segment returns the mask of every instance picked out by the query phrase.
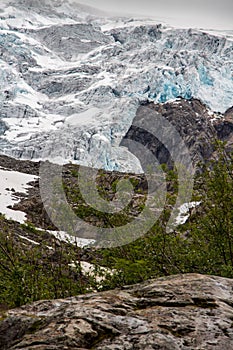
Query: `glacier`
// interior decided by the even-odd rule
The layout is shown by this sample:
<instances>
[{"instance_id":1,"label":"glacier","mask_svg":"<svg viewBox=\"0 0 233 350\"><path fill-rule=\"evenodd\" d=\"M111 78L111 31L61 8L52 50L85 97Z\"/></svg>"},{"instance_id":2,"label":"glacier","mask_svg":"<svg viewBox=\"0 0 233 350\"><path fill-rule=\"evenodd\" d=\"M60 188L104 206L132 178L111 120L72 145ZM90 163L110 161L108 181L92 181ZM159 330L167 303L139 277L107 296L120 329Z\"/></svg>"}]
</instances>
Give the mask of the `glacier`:
<instances>
[{"instance_id":1,"label":"glacier","mask_svg":"<svg viewBox=\"0 0 233 350\"><path fill-rule=\"evenodd\" d=\"M140 162L125 148L120 146L122 139L130 127L140 104L146 101L161 103L175 100L181 97L186 99L197 98L207 105L210 110L217 114L222 113L233 105L233 32L224 33L215 31L175 28L150 19L114 17L70 1L43 1L29 0L9 1L3 0L0 9L0 141L1 152L18 158L29 159L48 159L61 163L71 161L80 164L110 170L141 172Z\"/></svg>"}]
</instances>

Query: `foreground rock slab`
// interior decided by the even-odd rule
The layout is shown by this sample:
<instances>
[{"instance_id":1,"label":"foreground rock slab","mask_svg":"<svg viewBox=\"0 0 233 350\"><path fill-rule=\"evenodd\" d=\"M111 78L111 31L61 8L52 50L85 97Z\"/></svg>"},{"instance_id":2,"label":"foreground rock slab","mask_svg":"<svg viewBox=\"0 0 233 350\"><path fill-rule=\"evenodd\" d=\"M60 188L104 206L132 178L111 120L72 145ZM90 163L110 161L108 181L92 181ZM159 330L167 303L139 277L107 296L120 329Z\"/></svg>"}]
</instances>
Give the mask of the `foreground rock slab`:
<instances>
[{"instance_id":1,"label":"foreground rock slab","mask_svg":"<svg viewBox=\"0 0 233 350\"><path fill-rule=\"evenodd\" d=\"M159 349L163 350L222 349L227 350L233 349L233 280L217 277L194 274L186 274L151 280L144 283L111 291L74 297L63 300L41 301L13 310L1 315L0 322L0 349L25 349L29 350L75 349L84 350L88 349L103 350L148 350Z\"/></svg>"}]
</instances>

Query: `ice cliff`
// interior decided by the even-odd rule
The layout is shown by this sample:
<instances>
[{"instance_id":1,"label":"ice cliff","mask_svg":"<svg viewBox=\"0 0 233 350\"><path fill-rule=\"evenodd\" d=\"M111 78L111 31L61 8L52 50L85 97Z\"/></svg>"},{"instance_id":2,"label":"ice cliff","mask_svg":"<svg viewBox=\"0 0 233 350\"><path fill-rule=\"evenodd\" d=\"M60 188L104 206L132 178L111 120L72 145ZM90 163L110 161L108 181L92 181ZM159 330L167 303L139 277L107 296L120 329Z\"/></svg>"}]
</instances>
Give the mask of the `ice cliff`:
<instances>
[{"instance_id":1,"label":"ice cliff","mask_svg":"<svg viewBox=\"0 0 233 350\"><path fill-rule=\"evenodd\" d=\"M19 158L39 159L48 158L62 162L71 160L81 164L104 168L108 170L133 171L140 171L140 162L119 144L129 129L140 104L146 100L162 103L182 97L186 99L197 98L207 105L210 110L216 113L223 112L233 105L233 33L219 33L212 31L173 28L153 20L109 17L85 6L63 1L38 1L34 0L8 1L4 0L0 7L0 152Z\"/></svg>"}]
</instances>

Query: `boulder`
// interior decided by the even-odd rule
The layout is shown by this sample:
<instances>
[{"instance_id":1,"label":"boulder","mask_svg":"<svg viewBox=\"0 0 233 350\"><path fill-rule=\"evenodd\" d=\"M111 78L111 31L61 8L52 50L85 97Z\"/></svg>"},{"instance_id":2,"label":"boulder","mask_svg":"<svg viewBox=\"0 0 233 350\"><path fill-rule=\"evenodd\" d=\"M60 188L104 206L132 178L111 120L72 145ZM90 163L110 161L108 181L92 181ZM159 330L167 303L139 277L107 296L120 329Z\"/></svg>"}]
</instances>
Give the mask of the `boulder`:
<instances>
[{"instance_id":1,"label":"boulder","mask_svg":"<svg viewBox=\"0 0 233 350\"><path fill-rule=\"evenodd\" d=\"M61 300L39 301L29 305L2 313L0 320L0 349L5 350L10 349L14 350L19 349L29 350L75 349L84 350L88 349L103 350L152 350L156 349L167 350L199 350L222 349L229 350L233 348L233 280L225 278L192 274L159 278L132 286L127 286L122 289L84 295Z\"/></svg>"}]
</instances>

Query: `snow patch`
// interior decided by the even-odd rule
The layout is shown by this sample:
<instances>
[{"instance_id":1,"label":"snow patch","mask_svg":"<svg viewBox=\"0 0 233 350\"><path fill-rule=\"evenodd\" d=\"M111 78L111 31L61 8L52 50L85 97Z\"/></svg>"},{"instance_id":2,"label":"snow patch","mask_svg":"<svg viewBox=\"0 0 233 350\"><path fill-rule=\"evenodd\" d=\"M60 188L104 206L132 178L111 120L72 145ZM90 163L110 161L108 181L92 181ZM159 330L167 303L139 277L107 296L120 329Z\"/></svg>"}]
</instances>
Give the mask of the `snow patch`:
<instances>
[{"instance_id":1,"label":"snow patch","mask_svg":"<svg viewBox=\"0 0 233 350\"><path fill-rule=\"evenodd\" d=\"M200 202L192 202L188 203L185 203L179 207L179 213L176 219L176 223L177 225L181 225L185 223L188 219L190 215L190 209L192 209L200 205L202 203Z\"/></svg>"},{"instance_id":2,"label":"snow patch","mask_svg":"<svg viewBox=\"0 0 233 350\"><path fill-rule=\"evenodd\" d=\"M79 238L75 236L71 235L68 234L68 233L61 231L54 231L48 230L46 231L50 233L53 235L58 239L67 243L70 243L78 246L79 247L83 248L84 247L92 244L96 242L94 240Z\"/></svg>"},{"instance_id":3,"label":"snow patch","mask_svg":"<svg viewBox=\"0 0 233 350\"><path fill-rule=\"evenodd\" d=\"M36 180L38 177L31 175L22 173L14 171L9 171L4 169L0 169L0 213L4 214L8 220L12 219L20 223L24 223L26 219L26 214L20 211L13 210L7 207L12 206L20 201L14 194L15 192L26 193L29 187L28 183Z\"/></svg>"}]
</instances>

